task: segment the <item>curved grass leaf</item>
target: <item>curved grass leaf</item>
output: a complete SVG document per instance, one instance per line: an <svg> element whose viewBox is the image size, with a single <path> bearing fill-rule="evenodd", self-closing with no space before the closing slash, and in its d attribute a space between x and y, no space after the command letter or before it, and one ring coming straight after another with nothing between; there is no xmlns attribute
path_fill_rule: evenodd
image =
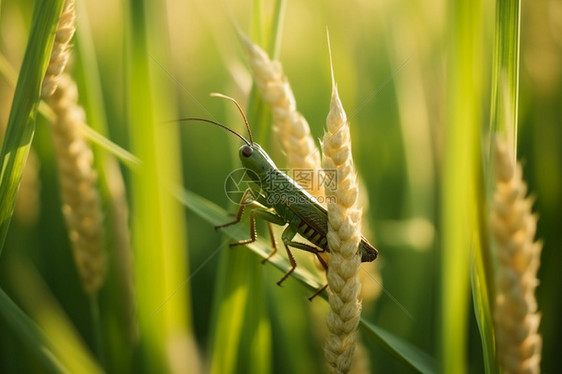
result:
<svg viewBox="0 0 562 374"><path fill-rule="evenodd" d="M20 287L26 287L27 304L34 308L33 313L40 326L18 307L18 305L0 288L0 315L5 319L7 323L39 359L42 364L42 369L52 373L102 373L101 369L88 352L84 345L58 307L54 305L47 292L40 290L41 286L34 275L28 272L24 274L20 272L19 276L25 276L27 283L19 282Z"/></svg>
<svg viewBox="0 0 562 374"><path fill-rule="evenodd" d="M431 357L414 346L408 343L366 320L362 317L360 324L364 333L387 351L393 355L402 362L421 373L435 373L437 372L435 360Z"/></svg>
<svg viewBox="0 0 562 374"><path fill-rule="evenodd" d="M52 351L52 344L50 344L46 335L11 299L1 288L0 290L0 314L23 340L39 358L48 372L53 373L69 373L68 368L64 367L60 361Z"/></svg>
<svg viewBox="0 0 562 374"><path fill-rule="evenodd" d="M40 275L30 263L23 259L14 262L9 271L9 276L15 286L15 291L23 308L38 326L44 336L37 336L42 340L27 342L40 346L47 344L57 361L71 373L101 373L103 362L101 358L96 362L90 350L77 330Z"/></svg>
<svg viewBox="0 0 562 374"><path fill-rule="evenodd" d="M35 130L36 115L40 99L40 92L41 86L49 60L55 36L56 29L63 5L63 0L52 0L48 1L39 1L35 3L32 25L15 92L0 158L0 255L7 234L15 204L16 196Z"/></svg>

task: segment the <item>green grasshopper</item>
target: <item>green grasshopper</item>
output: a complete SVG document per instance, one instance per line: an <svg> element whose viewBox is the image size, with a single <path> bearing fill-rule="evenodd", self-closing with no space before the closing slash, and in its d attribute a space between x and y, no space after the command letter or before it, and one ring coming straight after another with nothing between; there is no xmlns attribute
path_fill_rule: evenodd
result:
<svg viewBox="0 0 562 374"><path fill-rule="evenodd" d="M262 262L265 262L277 252L277 247L275 241L271 224L283 226L287 225L281 237L286 250L291 267L276 284L280 285L295 270L296 263L289 247L300 249L315 254L323 266L327 269L327 265L321 254L329 251L327 239L328 227L328 217L326 208L321 205L302 187L295 181L277 168L275 164L259 144L254 143L251 131L246 117L237 102L232 98L218 94L213 95L233 101L243 117L249 136L249 141L240 134L220 123L205 118L186 118L182 120L192 120L210 123L220 127L239 137L245 144L239 148L239 157L243 166L247 169L253 185L244 192L234 221L214 227L218 229L239 223L246 208L250 209L250 239L230 243L230 247L249 244L256 241L256 217L265 220L268 224L273 250ZM361 253L361 262L372 262L378 257L378 250L363 236L357 250ZM298 242L293 240L298 233L314 245ZM278 185L284 186L282 194L276 189ZM322 287L313 297L326 287ZM276 180L275 186L271 181Z"/></svg>

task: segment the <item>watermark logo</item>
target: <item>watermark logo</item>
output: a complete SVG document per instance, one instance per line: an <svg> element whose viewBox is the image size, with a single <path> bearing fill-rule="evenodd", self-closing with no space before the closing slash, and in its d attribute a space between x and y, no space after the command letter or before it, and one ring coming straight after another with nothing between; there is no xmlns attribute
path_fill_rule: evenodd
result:
<svg viewBox="0 0 562 374"><path fill-rule="evenodd" d="M320 169L316 170L310 169L282 169L270 171L267 180L271 191L280 192L285 192L291 189L292 185L291 181L287 179L287 176L308 192L312 193L315 191L327 191L328 193L336 191L338 182L336 169Z"/></svg>
<svg viewBox="0 0 562 374"><path fill-rule="evenodd" d="M230 173L225 181L225 193L230 200L238 204L247 204L257 200L261 193L268 206L279 204L288 205L300 204L305 205L314 202L324 205L335 202L334 190L336 191L338 182L336 169L323 169L319 170L307 169L273 169L267 172L262 182L256 173L249 169L241 168ZM315 191L325 191L329 196L316 196ZM299 193L299 187L306 191L310 195ZM242 199L246 191L248 191L244 200Z"/></svg>
<svg viewBox="0 0 562 374"><path fill-rule="evenodd" d="M260 179L256 173L249 169L244 168L240 168L230 172L225 181L224 190L226 195L229 200L236 204L241 204L239 203L247 204L257 200L261 186ZM249 191L245 198L245 201L241 201L246 191Z"/></svg>
<svg viewBox="0 0 562 374"><path fill-rule="evenodd" d="M309 205L312 201L322 205L325 205L329 203L334 203L336 200L335 196L308 196L301 194L291 194L284 192L277 192L269 194L266 198L266 203L270 206L277 204L288 205Z"/></svg>

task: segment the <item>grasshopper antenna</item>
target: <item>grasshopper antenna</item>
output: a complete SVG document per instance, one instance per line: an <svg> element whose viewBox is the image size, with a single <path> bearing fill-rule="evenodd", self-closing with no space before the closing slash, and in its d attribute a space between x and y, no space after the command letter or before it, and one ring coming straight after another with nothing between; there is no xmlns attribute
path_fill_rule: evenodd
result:
<svg viewBox="0 0 562 374"><path fill-rule="evenodd" d="M195 117L190 117L186 118L181 118L176 121L198 121L213 124L222 128L230 132L238 137L245 142L245 143L249 146L253 145L249 141L240 134L224 125L218 122L211 120L203 118Z"/></svg>
<svg viewBox="0 0 562 374"><path fill-rule="evenodd" d="M242 109L235 99L231 97L218 93L211 93L212 98L213 97L217 97L226 99L232 101L236 106L241 115L242 116L246 126L248 132L251 145L254 145L252 133L248 122L247 118ZM247 140L246 143L248 143Z"/></svg>

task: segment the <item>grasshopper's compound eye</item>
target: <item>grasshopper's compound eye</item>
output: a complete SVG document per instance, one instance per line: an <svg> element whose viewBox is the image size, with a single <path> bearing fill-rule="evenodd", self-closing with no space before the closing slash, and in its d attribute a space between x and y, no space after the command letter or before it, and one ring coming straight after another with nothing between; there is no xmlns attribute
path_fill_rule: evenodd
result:
<svg viewBox="0 0 562 374"><path fill-rule="evenodd" d="M253 154L253 150L250 146L246 145L244 145L241 150L242 155L245 157L249 157Z"/></svg>

